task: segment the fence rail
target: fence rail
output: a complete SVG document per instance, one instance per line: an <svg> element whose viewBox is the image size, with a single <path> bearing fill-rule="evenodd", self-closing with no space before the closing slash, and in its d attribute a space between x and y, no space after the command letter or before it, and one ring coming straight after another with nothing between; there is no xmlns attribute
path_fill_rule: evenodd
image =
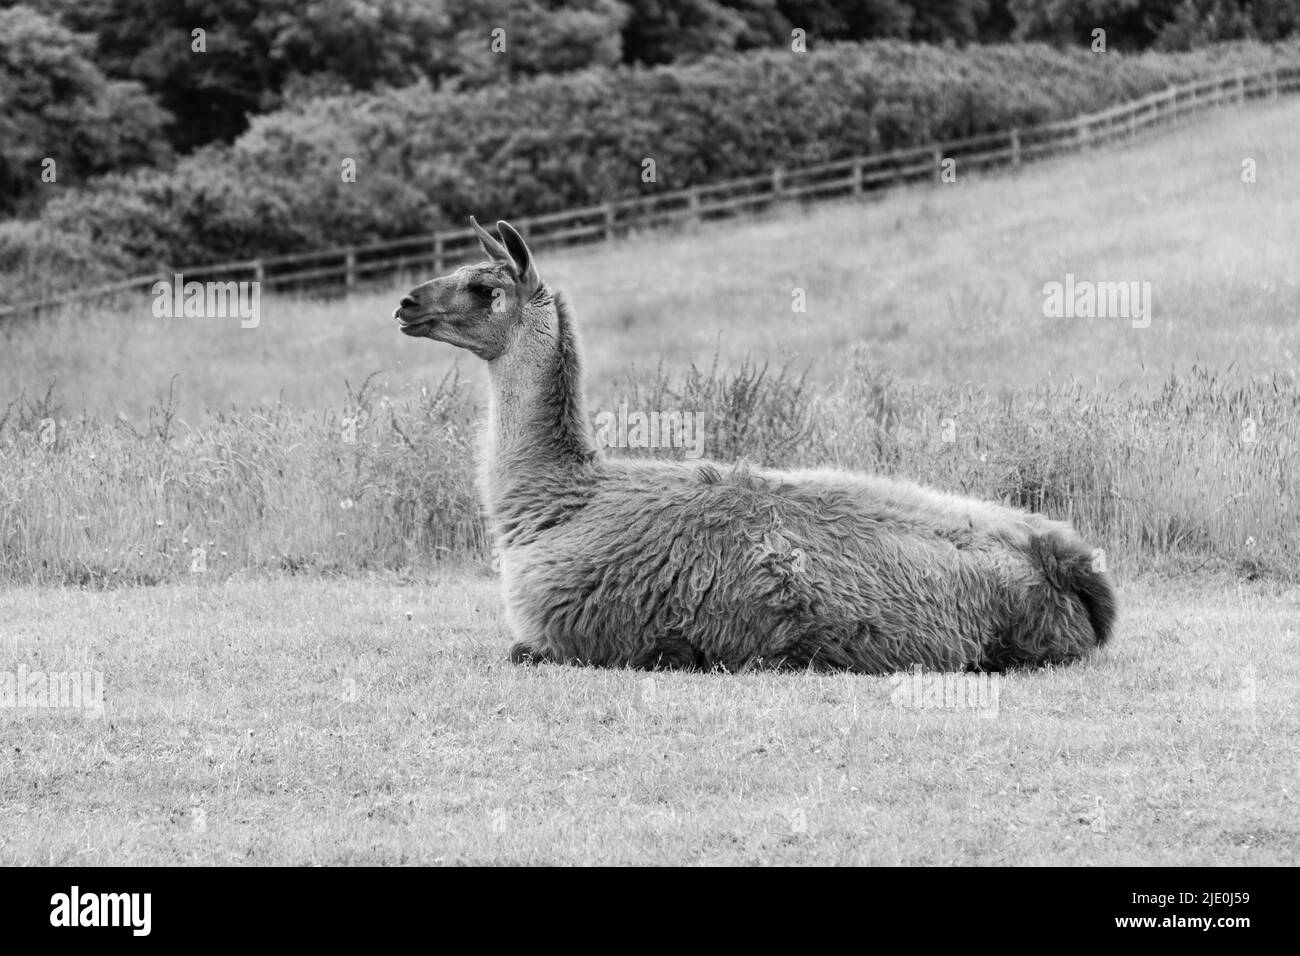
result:
<svg viewBox="0 0 1300 956"><path fill-rule="evenodd" d="M1143 131L1202 111L1300 91L1300 64L1222 75L1168 88L1136 100L1074 118L801 167L774 169L766 173L511 220L537 249L611 239L635 230L675 223L709 220L759 210L784 201L861 195L903 183L941 179L944 160L955 160L959 170L1018 165L1045 156L1082 151L1117 140L1134 139ZM357 282L420 268L434 274L477 255L477 240L471 228L459 228L389 240L150 273L41 300L0 307L0 315L29 311L140 289L182 274L186 281L259 281L264 289L322 288L351 289Z"/></svg>

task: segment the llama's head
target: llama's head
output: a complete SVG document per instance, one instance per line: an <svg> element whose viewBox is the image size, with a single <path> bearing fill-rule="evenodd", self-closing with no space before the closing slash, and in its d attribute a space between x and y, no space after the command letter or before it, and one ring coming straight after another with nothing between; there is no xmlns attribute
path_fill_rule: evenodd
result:
<svg viewBox="0 0 1300 956"><path fill-rule="evenodd" d="M404 334L442 341L466 349L490 362L507 352L525 329L547 321L547 309L527 308L542 286L533 258L519 233L504 220L497 223L499 239L486 231L471 217L470 222L489 261L463 266L449 275L432 279L414 288L402 301L393 314Z"/></svg>

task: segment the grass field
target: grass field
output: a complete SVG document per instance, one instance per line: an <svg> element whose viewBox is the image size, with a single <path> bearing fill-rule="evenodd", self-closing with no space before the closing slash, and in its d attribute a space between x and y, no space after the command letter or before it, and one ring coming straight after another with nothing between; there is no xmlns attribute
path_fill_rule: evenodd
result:
<svg viewBox="0 0 1300 956"><path fill-rule="evenodd" d="M1300 595L1272 587L1226 583L1134 584L1126 588L1124 624L1113 648L1085 666L1002 678L994 714L895 701L890 677L662 674L510 665L493 578L452 573L431 579L254 580L97 592L21 588L7 594L3 658L54 672L75 665L105 674L104 718L67 711L0 711L5 746L0 761L0 863L432 863L1294 864L1300 861L1298 709L1300 705Z"/></svg>
<svg viewBox="0 0 1300 956"><path fill-rule="evenodd" d="M805 407L816 427L791 456L911 475L950 489L1040 508L1113 538L1124 603L1117 641L1099 658L1075 668L998 678L996 713L899 704L891 677L677 674L509 667L496 580L485 571L472 489L470 417L485 376L469 362L469 393L436 390L455 352L399 336L389 315L405 284L330 302L266 296L260 328L152 318L149 300L0 327L0 396L0 448L0 705L7 673L89 671L104 675L103 718L64 709L0 707L0 863L836 863L1293 864L1300 861L1300 683L1297 515L1300 196L1286 163L1300 152L1300 101L1212 114L1141 143L856 204L805 208L539 257L543 276L572 294L588 347L591 391L607 400L628 368L666 365L679 384L689 362L816 359ZM1155 320L1144 330L1121 320L1043 320L1041 287L1066 276L1152 282ZM782 390L759 395L758 431L735 454L780 440ZM180 398L165 429L148 411L176 374ZM341 444L339 416L365 409L357 441ZM345 391L379 369L378 391L363 401ZM189 574L196 544L209 546L205 573ZM42 444L44 416L60 417L57 442ZM1258 183L1240 181L1242 159L1257 160ZM943 415L958 422L955 442L938 439ZM808 313L791 313L792 289L807 291ZM1259 438L1242 443L1242 418L1258 419ZM40 400L54 378L61 408ZM1171 558L1147 574L1139 556Z"/></svg>

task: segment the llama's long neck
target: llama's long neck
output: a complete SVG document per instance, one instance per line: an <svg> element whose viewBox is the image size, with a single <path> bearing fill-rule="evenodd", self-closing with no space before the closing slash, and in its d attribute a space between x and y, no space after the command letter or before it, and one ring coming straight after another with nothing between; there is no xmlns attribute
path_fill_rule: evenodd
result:
<svg viewBox="0 0 1300 956"><path fill-rule="evenodd" d="M583 400L579 348L573 323L562 295L544 287L527 306L522 339L505 354L489 363L491 393L483 475L488 507L494 517L502 517L505 510L529 510L534 506L546 506L558 484L563 486L598 456Z"/></svg>

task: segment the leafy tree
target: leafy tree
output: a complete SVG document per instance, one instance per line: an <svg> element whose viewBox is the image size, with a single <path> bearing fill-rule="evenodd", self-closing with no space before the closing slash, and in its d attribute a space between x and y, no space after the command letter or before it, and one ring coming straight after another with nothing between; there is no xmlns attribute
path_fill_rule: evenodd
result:
<svg viewBox="0 0 1300 956"><path fill-rule="evenodd" d="M791 23L783 12L780 0L722 0L723 5L731 9L743 24L743 29L736 39L736 46L740 49L750 49L768 46L788 45L793 27L799 25Z"/></svg>
<svg viewBox="0 0 1300 956"><path fill-rule="evenodd" d="M1254 0L1250 7L1252 22L1260 40L1271 42L1291 36L1300 35L1300 5L1293 0Z"/></svg>
<svg viewBox="0 0 1300 956"><path fill-rule="evenodd" d="M987 13L987 0L908 0L913 13L909 34L912 39L935 43L954 41L963 44L976 41L979 20Z"/></svg>
<svg viewBox="0 0 1300 956"><path fill-rule="evenodd" d="M732 50L751 28L746 19L741 13L715 0L625 0L630 12L622 37L625 61L633 63L657 64L694 59L705 53Z"/></svg>
<svg viewBox="0 0 1300 956"><path fill-rule="evenodd" d="M447 66L432 54L438 32L449 24L442 8L419 0L86 0L62 10L63 22L98 36L97 60L109 75L140 80L176 117L170 134L175 147L186 150L206 142L231 139L247 126L247 116L278 107L286 86L302 89L304 77L314 78L316 89L366 89L385 84L404 85ZM42 0L62 8L64 0Z"/></svg>
<svg viewBox="0 0 1300 956"><path fill-rule="evenodd" d="M555 73L563 73L594 66L613 66L621 61L623 53L621 32L630 13L626 6L617 0L449 0L450 21L457 26L453 35L441 43L448 51L452 73L468 85ZM493 52L494 38L503 49ZM497 29L503 32L498 39L492 35Z"/></svg>
<svg viewBox="0 0 1300 956"><path fill-rule="evenodd" d="M212 141L231 141L248 126L248 117L276 109L290 99L403 86L425 79L437 86L453 78L470 85L618 63L622 56L621 31L629 9L616 0L300 0L34 0L73 29L96 34L95 58L106 74L141 81L176 117L169 134L175 147L183 152ZM506 55L494 55L489 48L492 28L506 30Z"/></svg>
<svg viewBox="0 0 1300 956"><path fill-rule="evenodd" d="M914 13L906 0L780 0L779 5L783 13L794 25L804 27L813 35L830 39L846 39L907 38Z"/></svg>
<svg viewBox="0 0 1300 956"><path fill-rule="evenodd" d="M1107 49L1142 49L1153 43L1162 25L1172 19L1174 9L1180 0L1010 0L1010 7L1016 22L1016 38L1023 40L1044 40L1055 44L1085 47L1091 43L1092 31L1098 28L1106 30Z"/></svg>
<svg viewBox="0 0 1300 956"><path fill-rule="evenodd" d="M107 80L90 59L94 38L75 34L55 21L25 6L0 9L0 214L9 214L39 205L40 187L78 183L103 172L139 164L157 164L169 155L161 132L168 117L136 83ZM54 184L43 183L46 160L52 160Z"/></svg>
<svg viewBox="0 0 1300 956"><path fill-rule="evenodd" d="M1164 25L1159 34L1156 45L1160 49L1186 50L1220 41L1254 37L1255 31L1248 13L1232 0L1184 0L1174 11L1173 19Z"/></svg>
<svg viewBox="0 0 1300 956"><path fill-rule="evenodd" d="M1008 41L1013 37L1016 27L1016 20L1011 8L1011 0L988 0L986 10L979 19L978 32L980 42L992 42L999 43Z"/></svg>

